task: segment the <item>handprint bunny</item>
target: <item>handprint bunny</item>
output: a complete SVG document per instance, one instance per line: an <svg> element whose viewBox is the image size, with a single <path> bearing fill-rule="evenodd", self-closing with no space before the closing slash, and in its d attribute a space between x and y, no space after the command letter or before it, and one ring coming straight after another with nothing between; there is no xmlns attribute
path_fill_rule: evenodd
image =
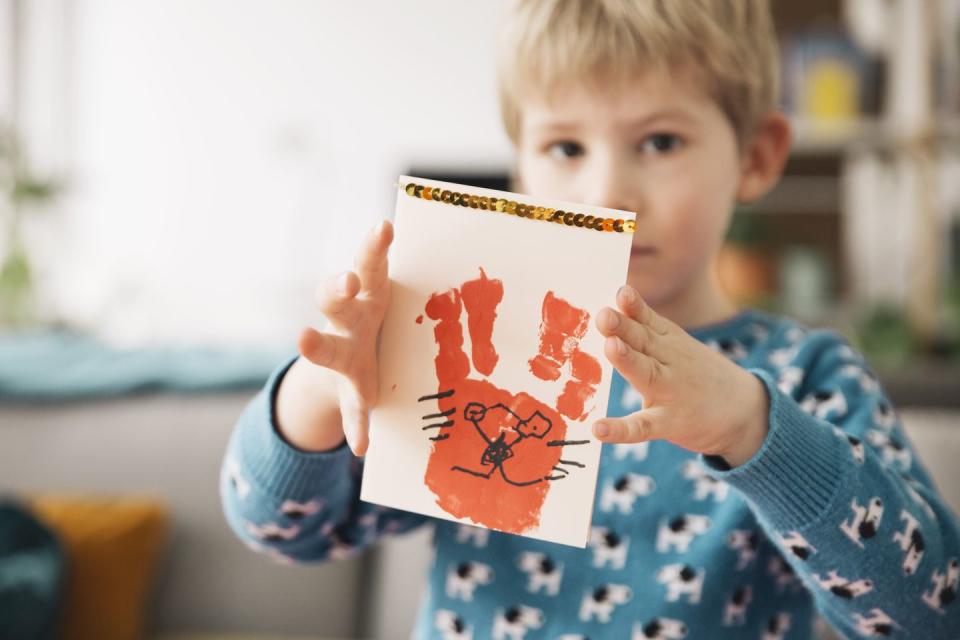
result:
<svg viewBox="0 0 960 640"><path fill-rule="evenodd" d="M471 377L471 363L479 374L489 377L500 360L492 341L496 310L505 295L502 281L488 278L482 268L480 277L444 292L432 294L425 307L426 316L435 321L434 334L439 349L435 361L438 384L437 393L420 397L421 402L437 401L438 411L425 415L434 443L425 474L425 483L437 497L437 505L456 517L468 517L478 524L517 534L538 525L540 513L552 481L561 480L582 463L564 457L564 448L588 443L586 426L574 438L568 439L570 429L565 419L581 421L590 413L583 407L593 396L602 373L598 360L578 348L589 326L589 314L547 291L543 299L539 351L528 363L531 374L543 380L559 381L562 368L569 362L570 376L552 407L524 392L510 392L478 377ZM461 316L465 308L471 341L471 358L463 350L464 337Z"/></svg>

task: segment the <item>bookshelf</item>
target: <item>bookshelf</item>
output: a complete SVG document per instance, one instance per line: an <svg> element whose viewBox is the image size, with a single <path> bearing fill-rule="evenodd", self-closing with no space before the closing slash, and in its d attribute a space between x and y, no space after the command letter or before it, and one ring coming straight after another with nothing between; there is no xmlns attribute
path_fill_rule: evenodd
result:
<svg viewBox="0 0 960 640"><path fill-rule="evenodd" d="M885 306L901 309L924 355L937 350L945 338L954 341L954 358L960 358L956 326L946 302L950 282L960 277L950 266L956 263L960 202L946 201L943 181L960 180L960 176L943 168L960 156L960 4L954 0L910 0L872 1L812 0L802 3L773 0L774 18L783 49L782 82L785 108L795 129L792 152L782 181L768 196L745 211L767 230L763 237L771 254L782 257L793 247L804 247L822 263L827 304L806 315L805 320L852 330L865 310ZM804 309L790 309L790 290L775 287L772 306L804 317ZM782 259L777 259L775 283L789 282Z"/></svg>

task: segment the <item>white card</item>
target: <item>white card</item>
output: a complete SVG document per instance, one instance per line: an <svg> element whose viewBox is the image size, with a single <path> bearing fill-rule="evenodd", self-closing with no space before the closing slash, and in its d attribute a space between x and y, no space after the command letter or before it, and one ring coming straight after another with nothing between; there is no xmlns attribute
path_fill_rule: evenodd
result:
<svg viewBox="0 0 960 640"><path fill-rule="evenodd" d="M474 205L503 199L512 213L462 206L448 196L439 201L399 186L395 220L395 238L388 257L392 299L384 320L379 347L380 398L371 415L370 443L365 459L361 500L486 528L582 547L587 544L601 445L591 434L592 422L606 415L613 368L602 353L603 337L595 327L595 313L614 304L616 290L627 280L634 213L403 176L400 185L414 184L475 198ZM541 208L535 216L564 218L570 224L516 215L515 203ZM606 231L576 225L606 219Z"/></svg>

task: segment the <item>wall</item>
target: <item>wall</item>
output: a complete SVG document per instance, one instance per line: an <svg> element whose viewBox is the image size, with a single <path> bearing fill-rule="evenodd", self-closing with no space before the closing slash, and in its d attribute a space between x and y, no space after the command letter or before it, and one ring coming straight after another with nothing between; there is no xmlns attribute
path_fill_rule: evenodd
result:
<svg viewBox="0 0 960 640"><path fill-rule="evenodd" d="M494 37L501 3L422 1L415 6L392 2L177 0L41 0L26 7L23 119L39 168L65 172L70 190L55 209L33 218L29 232L42 275L43 309L118 344L177 343L234 344L292 342L304 322L321 320L312 310L312 294L322 275L348 267L363 232L393 211L393 181L413 164L455 169L502 168L510 161L509 144L500 129L493 75Z"/></svg>

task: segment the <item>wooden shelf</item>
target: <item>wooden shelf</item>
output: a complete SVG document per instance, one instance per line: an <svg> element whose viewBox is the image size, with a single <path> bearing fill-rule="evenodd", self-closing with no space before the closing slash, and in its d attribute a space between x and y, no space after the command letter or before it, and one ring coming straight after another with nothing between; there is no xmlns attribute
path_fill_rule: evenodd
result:
<svg viewBox="0 0 960 640"><path fill-rule="evenodd" d="M755 211L766 214L795 213L823 215L835 215L840 212L841 206L840 179L836 176L813 176L784 174L770 193L756 203Z"/></svg>
<svg viewBox="0 0 960 640"><path fill-rule="evenodd" d="M960 378L957 365L943 362L918 362L896 369L878 369L877 374L888 396L895 406L960 407Z"/></svg>
<svg viewBox="0 0 960 640"><path fill-rule="evenodd" d="M912 131L875 118L833 122L814 122L798 118L792 118L791 123L794 130L794 141L791 151L796 154L839 154L862 149L887 149L892 151L905 150L928 141L951 145L960 145L960 116L937 120L932 131L926 132L916 130Z"/></svg>

